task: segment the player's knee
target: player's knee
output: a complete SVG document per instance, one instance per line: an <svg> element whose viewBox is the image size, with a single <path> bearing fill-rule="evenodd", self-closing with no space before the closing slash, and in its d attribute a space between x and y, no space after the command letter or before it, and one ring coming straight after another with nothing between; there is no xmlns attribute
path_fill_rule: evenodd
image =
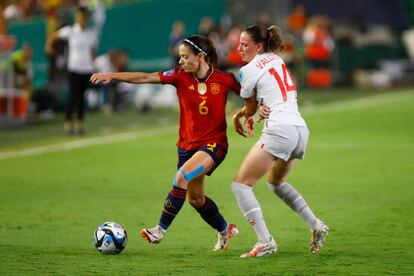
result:
<svg viewBox="0 0 414 276"><path fill-rule="evenodd" d="M249 185L245 183L238 182L234 180L233 181L230 186L232 192L235 196L240 190L247 189L251 189L254 187L251 185Z"/></svg>
<svg viewBox="0 0 414 276"><path fill-rule="evenodd" d="M174 183L173 181L174 186L177 186L181 188L187 188L188 183L200 175L204 172L205 168L203 165L202 165L197 168L187 173L181 168L178 170L174 178Z"/></svg>
<svg viewBox="0 0 414 276"><path fill-rule="evenodd" d="M241 183L245 185L253 187L257 182L257 179L253 177L248 177L250 176L238 174L234 179L233 181L239 183Z"/></svg>
<svg viewBox="0 0 414 276"><path fill-rule="evenodd" d="M268 179L268 183L273 184L271 185L277 186L285 182L286 181L286 177L275 177L269 176Z"/></svg>
<svg viewBox="0 0 414 276"><path fill-rule="evenodd" d="M174 177L174 183L173 181L174 186L185 189L187 189L188 182L187 180L180 170L179 170Z"/></svg>
<svg viewBox="0 0 414 276"><path fill-rule="evenodd" d="M204 205L205 199L205 197L200 195L190 195L188 199L190 205L195 208L200 208Z"/></svg>
<svg viewBox="0 0 414 276"><path fill-rule="evenodd" d="M230 186L231 186L231 190L234 195L236 195L238 191L244 184L241 183L236 181L237 180L233 180L233 181Z"/></svg>

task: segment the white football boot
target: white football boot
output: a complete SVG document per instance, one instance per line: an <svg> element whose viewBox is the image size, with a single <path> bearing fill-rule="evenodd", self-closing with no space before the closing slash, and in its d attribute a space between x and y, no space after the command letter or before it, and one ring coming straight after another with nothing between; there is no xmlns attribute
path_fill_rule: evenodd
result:
<svg viewBox="0 0 414 276"><path fill-rule="evenodd" d="M157 224L154 228L148 229L145 228L141 230L141 236L147 240L149 242L154 244L158 244L163 238L165 234L166 230L165 230L161 227L158 225Z"/></svg>
<svg viewBox="0 0 414 276"><path fill-rule="evenodd" d="M314 253L318 252L324 245L326 236L328 235L329 231L329 227L324 223L320 220L318 218L315 226L314 229L311 229L311 237L310 250L313 254Z"/></svg>
<svg viewBox="0 0 414 276"><path fill-rule="evenodd" d="M240 257L245 258L256 257L260 257L273 254L273 253L277 252L278 248L278 246L272 236L271 239L268 243L263 243L257 242L251 251L245 253L240 256Z"/></svg>
<svg viewBox="0 0 414 276"><path fill-rule="evenodd" d="M222 232L219 232L218 235L218 240L216 245L214 246L213 251L223 250L227 250L228 245L231 239L239 234L239 231L236 225L232 224L229 224L227 228Z"/></svg>

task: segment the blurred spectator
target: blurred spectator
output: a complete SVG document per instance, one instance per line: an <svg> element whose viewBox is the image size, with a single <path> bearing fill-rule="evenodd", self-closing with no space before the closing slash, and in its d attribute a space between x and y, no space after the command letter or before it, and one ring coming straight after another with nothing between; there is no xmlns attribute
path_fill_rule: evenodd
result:
<svg viewBox="0 0 414 276"><path fill-rule="evenodd" d="M258 16L257 21L257 25L266 27L266 28L272 25L271 18L270 14L266 11L262 11Z"/></svg>
<svg viewBox="0 0 414 276"><path fill-rule="evenodd" d="M304 50L303 33L307 23L307 19L306 12L304 5L300 4L297 4L293 6L292 12L288 16L286 20L286 26L287 30L284 36L285 49L282 55L284 60L294 76L295 82L296 87L300 87L305 81L305 57Z"/></svg>
<svg viewBox="0 0 414 276"><path fill-rule="evenodd" d="M410 29L410 30L405 31L402 36L402 39L406 48L408 55L411 60L414 60L414 29Z"/></svg>
<svg viewBox="0 0 414 276"><path fill-rule="evenodd" d="M32 89L33 71L33 67L32 63L33 53L32 47L27 43L24 43L20 49L16 50L11 54L10 58L10 62L13 69L14 79L14 88L15 88L23 92L23 97L16 97L16 102L18 106L18 110L19 116L26 117L28 113L29 109L29 104L31 100Z"/></svg>
<svg viewBox="0 0 414 276"><path fill-rule="evenodd" d="M9 4L4 10L4 17L5 17L7 21L18 21L22 19L24 15L24 10L20 0Z"/></svg>
<svg viewBox="0 0 414 276"><path fill-rule="evenodd" d="M127 95L126 91L132 90L128 84L115 83L111 83L108 85L104 85L100 88L103 93L103 104L104 112L109 113L113 110L118 111L127 105ZM128 51L112 49L106 53L96 57L95 61L95 65L96 71L101 72L123 72L128 70L127 66L129 58Z"/></svg>
<svg viewBox="0 0 414 276"><path fill-rule="evenodd" d="M7 1L10 3L5 7L4 12L4 14L5 18L9 21L21 21L31 17L33 15L38 13L39 11L38 4L36 1L30 0L17 0L13 1Z"/></svg>
<svg viewBox="0 0 414 276"><path fill-rule="evenodd" d="M122 1L110 0L105 0L101 1L97 0L79 0L79 5L86 7L88 7L89 10L96 10L97 6L101 4L101 3L106 6L104 7L110 7L114 5L116 1L117 2L121 2Z"/></svg>
<svg viewBox="0 0 414 276"><path fill-rule="evenodd" d="M68 72L67 68L68 56L68 43L66 40L56 39L52 45L53 50L51 53L50 51L46 53L48 58L48 79L47 86L48 94L53 98L55 103L59 103L59 108L64 104L63 95L67 94L68 88ZM57 106L52 107L57 109Z"/></svg>
<svg viewBox="0 0 414 276"><path fill-rule="evenodd" d="M317 87L326 88L331 86L332 80L330 68L331 66L331 59L334 48L334 42L331 35L329 18L325 16L316 16L311 18L304 32L303 37L305 45L305 55L310 64L311 68L307 75L308 86L316 88Z"/></svg>
<svg viewBox="0 0 414 276"><path fill-rule="evenodd" d="M33 53L32 47L28 43L24 43L21 48L13 52L11 56L11 61L13 68L15 81L14 82L15 88L19 89L23 89L25 98L30 101L31 96L33 73L33 67L32 63Z"/></svg>
<svg viewBox="0 0 414 276"><path fill-rule="evenodd" d="M169 36L169 53L171 57L172 61L172 65L174 66L178 65L178 64L180 57L178 53L178 47L183 39L184 38L185 30L185 25L183 21L175 21L172 26L172 28L171 32Z"/></svg>
<svg viewBox="0 0 414 276"><path fill-rule="evenodd" d="M116 50L112 49L108 51L108 52L98 56L95 59L95 67L96 71L100 72L104 72L104 73L116 71L115 67L116 61Z"/></svg>
<svg viewBox="0 0 414 276"><path fill-rule="evenodd" d="M126 108L129 104L128 97L129 93L134 91L135 85L130 83L122 83L122 82L117 84L115 88L115 92L112 104L115 111L119 111ZM129 53L125 50L116 50L116 56L114 65L116 72L123 72L128 71Z"/></svg>
<svg viewBox="0 0 414 276"><path fill-rule="evenodd" d="M227 44L226 37L222 30L221 26L218 25L209 33L208 38L212 41L216 48L218 59L218 65L216 65L220 68L226 67L226 56L227 58L229 48Z"/></svg>
<svg viewBox="0 0 414 276"><path fill-rule="evenodd" d="M280 53L281 56L285 62L285 63L288 67L294 71L296 71L295 64L296 55L297 55L295 40L293 35L289 33L286 33L283 37L283 43L284 47L283 52Z"/></svg>
<svg viewBox="0 0 414 276"><path fill-rule="evenodd" d="M119 72L126 71L128 70L129 55L128 51L124 50L116 50L116 56L114 64L115 70Z"/></svg>
<svg viewBox="0 0 414 276"><path fill-rule="evenodd" d="M227 36L227 40L228 52L226 59L227 65L230 67L239 67L245 64L245 62L243 62L242 58L238 50L239 44L239 39L241 32L241 28L237 27L233 27L229 32Z"/></svg>
<svg viewBox="0 0 414 276"><path fill-rule="evenodd" d="M33 105L33 108L31 108L33 118L39 118L46 119L51 118L54 116L54 112L56 109L57 105L55 96L54 96L48 88L49 87L41 87L43 88L38 88L34 90L31 100L31 104Z"/></svg>
<svg viewBox="0 0 414 276"><path fill-rule="evenodd" d="M21 8L23 12L23 19L26 20L35 15L38 14L39 11L37 2L32 0L21 0Z"/></svg>
<svg viewBox="0 0 414 276"><path fill-rule="evenodd" d="M58 29L59 23L58 13L58 9L62 4L61 0L44 0L42 6L46 16L46 34L48 35L54 32Z"/></svg>
<svg viewBox="0 0 414 276"><path fill-rule="evenodd" d="M331 35L330 28L330 21L328 17L324 16L316 16L311 18L308 25L305 30L303 35L303 39L305 44L305 50L306 56L311 63L313 68L330 68L330 61L334 48L334 42Z"/></svg>
<svg viewBox="0 0 414 276"><path fill-rule="evenodd" d="M296 36L301 36L303 31L306 27L307 19L305 8L302 4L296 4L293 8L292 12L288 15L287 20L287 30Z"/></svg>
<svg viewBox="0 0 414 276"><path fill-rule="evenodd" d="M199 34L202 36L209 37L210 33L214 31L215 29L215 23L213 19L213 18L207 16L202 18L201 19L199 25Z"/></svg>
<svg viewBox="0 0 414 276"><path fill-rule="evenodd" d="M6 35L8 32L8 28L7 21L4 15L4 8L3 4L0 4L0 35Z"/></svg>
<svg viewBox="0 0 414 276"><path fill-rule="evenodd" d="M106 20L106 5L104 4L104 0L88 0L89 6L89 10L93 11L91 16L94 29L98 32L98 36L100 36L101 32Z"/></svg>
<svg viewBox="0 0 414 276"><path fill-rule="evenodd" d="M199 35L204 36L210 39L216 47L217 51L218 58L218 62L217 66L221 68L227 67L227 61L226 61L229 49L227 43L226 38L226 34L224 34L223 29L220 25L217 25L212 17L208 16L201 18L199 25Z"/></svg>
<svg viewBox="0 0 414 276"><path fill-rule="evenodd" d="M62 23L61 17L61 13L66 15L69 11L78 6L88 7L91 10L97 10L97 8L101 3L107 7L113 6L116 4L127 3L134 0L1 0L0 3L3 7L3 11L0 11L1 14L5 15L7 20L12 21L20 21L28 19L36 15L41 15L47 17L56 17L59 19L56 21ZM47 29L53 32L60 23L56 23L55 28L47 26Z"/></svg>
<svg viewBox="0 0 414 276"><path fill-rule="evenodd" d="M94 65L93 61L98 40L98 31L88 27L89 19L89 14L87 9L83 7L79 7L76 14L76 21L74 25L61 28L55 33L49 36L46 43L46 50L49 55L54 53L53 44L57 39L63 39L68 41L68 59L69 81L69 104L66 113L64 127L64 134L71 134L75 133L80 134L84 134L84 102L85 92L89 85L89 79L94 70ZM74 125L73 116L76 110L77 120Z"/></svg>

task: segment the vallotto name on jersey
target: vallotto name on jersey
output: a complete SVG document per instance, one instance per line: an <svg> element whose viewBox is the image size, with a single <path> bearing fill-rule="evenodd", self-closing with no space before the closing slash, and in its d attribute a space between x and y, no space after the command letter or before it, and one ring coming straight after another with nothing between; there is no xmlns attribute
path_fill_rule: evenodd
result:
<svg viewBox="0 0 414 276"><path fill-rule="evenodd" d="M256 63L256 67L259 67L257 68L262 69L269 63L273 60L277 58L279 56L275 55L277 54L271 53L267 55L262 58Z"/></svg>

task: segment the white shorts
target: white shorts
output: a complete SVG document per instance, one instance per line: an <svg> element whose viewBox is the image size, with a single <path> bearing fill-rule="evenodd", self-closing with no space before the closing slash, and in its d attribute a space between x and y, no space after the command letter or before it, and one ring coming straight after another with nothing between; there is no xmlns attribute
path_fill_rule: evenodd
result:
<svg viewBox="0 0 414 276"><path fill-rule="evenodd" d="M265 129L261 136L256 144L263 149L268 153L276 157L287 161L290 159L304 159L305 152L308 140L309 132L308 128L306 126L280 125L274 127L270 129Z"/></svg>

